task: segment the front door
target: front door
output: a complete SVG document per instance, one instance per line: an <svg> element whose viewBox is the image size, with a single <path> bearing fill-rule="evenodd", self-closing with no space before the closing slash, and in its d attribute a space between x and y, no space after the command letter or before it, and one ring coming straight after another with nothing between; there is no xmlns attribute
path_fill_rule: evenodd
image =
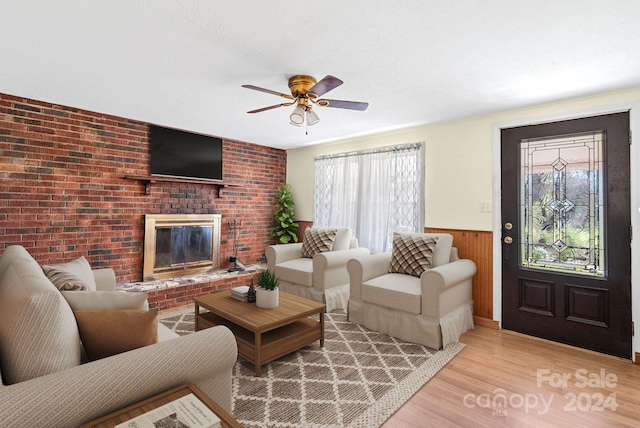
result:
<svg viewBox="0 0 640 428"><path fill-rule="evenodd" d="M632 346L631 294L631 251L629 114L626 112L544 124L503 129L501 135L502 199L502 328L630 359Z"/></svg>

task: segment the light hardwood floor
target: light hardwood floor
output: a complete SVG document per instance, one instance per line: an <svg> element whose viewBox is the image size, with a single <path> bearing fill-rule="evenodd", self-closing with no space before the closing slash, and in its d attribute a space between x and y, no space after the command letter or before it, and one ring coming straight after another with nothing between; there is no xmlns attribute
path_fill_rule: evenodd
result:
<svg viewBox="0 0 640 428"><path fill-rule="evenodd" d="M467 346L383 425L386 428L411 427L572 427L640 427L640 365L635 365L630 361L503 330L494 330L479 326L460 337ZM506 407L496 406L503 403L506 396Z"/></svg>

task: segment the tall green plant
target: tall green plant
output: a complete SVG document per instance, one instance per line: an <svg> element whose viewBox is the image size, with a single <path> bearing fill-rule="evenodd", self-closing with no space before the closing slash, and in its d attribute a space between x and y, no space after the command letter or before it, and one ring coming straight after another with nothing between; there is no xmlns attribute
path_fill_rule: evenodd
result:
<svg viewBox="0 0 640 428"><path fill-rule="evenodd" d="M285 186L279 188L275 204L276 209L274 213L275 227L272 229L271 234L272 238L276 239L281 243L285 244L291 242L298 242L297 232L298 230L298 225L295 220L294 215L294 204L289 184L285 184Z"/></svg>

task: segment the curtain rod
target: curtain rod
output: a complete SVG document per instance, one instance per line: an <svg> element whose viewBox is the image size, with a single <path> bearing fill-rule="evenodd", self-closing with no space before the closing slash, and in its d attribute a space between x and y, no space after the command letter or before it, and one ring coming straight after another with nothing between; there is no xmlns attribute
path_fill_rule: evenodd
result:
<svg viewBox="0 0 640 428"><path fill-rule="evenodd" d="M408 150L420 150L423 146L425 142L419 142L417 143L411 143L399 145L381 147L379 148L369 149L357 151L347 152L332 154L322 155L314 157L314 160L321 160L338 158L380 153L391 152L396 152Z"/></svg>

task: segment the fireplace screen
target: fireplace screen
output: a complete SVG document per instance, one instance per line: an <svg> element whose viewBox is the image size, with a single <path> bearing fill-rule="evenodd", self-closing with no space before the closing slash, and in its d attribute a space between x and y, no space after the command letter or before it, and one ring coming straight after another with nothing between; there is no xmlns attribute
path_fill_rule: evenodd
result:
<svg viewBox="0 0 640 428"><path fill-rule="evenodd" d="M202 272L219 268L220 222L221 216L213 214L208 215L189 214L185 215L145 215L145 243L143 276L145 280L164 278Z"/></svg>
<svg viewBox="0 0 640 428"><path fill-rule="evenodd" d="M211 260L212 246L212 226L181 226L183 227L160 228L156 229L156 253L154 267L165 267L175 265Z"/></svg>

